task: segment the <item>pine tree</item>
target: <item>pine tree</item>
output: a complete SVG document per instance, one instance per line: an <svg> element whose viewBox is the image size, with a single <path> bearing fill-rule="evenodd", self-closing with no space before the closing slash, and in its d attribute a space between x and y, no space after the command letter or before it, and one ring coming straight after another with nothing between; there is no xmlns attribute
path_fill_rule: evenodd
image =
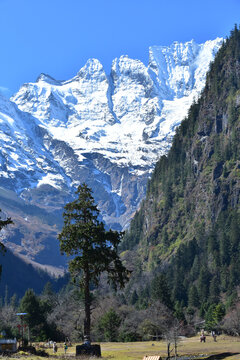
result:
<svg viewBox="0 0 240 360"><path fill-rule="evenodd" d="M28 289L25 293L25 294L21 300L20 303L19 311L22 313L27 313L27 314L24 318L30 330L32 336L35 340L42 341L46 339L47 335L44 330L45 322L44 312L42 310L39 298L37 296L32 289Z"/></svg>
<svg viewBox="0 0 240 360"><path fill-rule="evenodd" d="M166 276L162 273L160 273L154 278L151 284L151 295L154 300L158 300L159 301L163 304L167 306L168 308L172 308L173 306L171 300L170 292L169 287L167 283Z"/></svg>
<svg viewBox="0 0 240 360"><path fill-rule="evenodd" d="M230 228L230 236L231 250L233 255L238 251L238 247L240 242L240 229L238 221L238 215L236 211L233 214L231 221Z"/></svg>
<svg viewBox="0 0 240 360"><path fill-rule="evenodd" d="M220 259L221 265L229 265L230 259L230 246L228 237L222 232L220 234L220 240L219 238L220 243L219 245Z"/></svg>
<svg viewBox="0 0 240 360"><path fill-rule="evenodd" d="M223 318L225 314L225 308L223 304L219 304L217 305L213 304L209 306L206 312L205 317L206 324L205 325L207 330L212 330L217 329L219 323Z"/></svg>
<svg viewBox="0 0 240 360"><path fill-rule="evenodd" d="M184 270L181 266L180 268L176 268L175 271L173 280L171 298L173 303L177 301L180 303L182 300L185 306L187 302L187 297L186 290L183 283L184 277Z"/></svg>
<svg viewBox="0 0 240 360"><path fill-rule="evenodd" d="M41 295L41 304L45 311L49 313L56 305L57 303L57 296L55 292L53 291L52 284L49 282L48 281L45 285Z"/></svg>
<svg viewBox="0 0 240 360"><path fill-rule="evenodd" d="M219 281L217 277L218 276L214 276L211 281L210 283L209 290L209 300L211 304L218 304L220 299L220 294Z"/></svg>
<svg viewBox="0 0 240 360"><path fill-rule="evenodd" d="M193 285L189 287L188 298L188 305L194 307L198 307L199 305L199 297L197 289L195 285Z"/></svg>
<svg viewBox="0 0 240 360"><path fill-rule="evenodd" d="M218 250L218 242L216 238L216 236L213 231L208 238L208 253L213 253Z"/></svg>
<svg viewBox="0 0 240 360"><path fill-rule="evenodd" d="M81 184L76 191L78 198L65 206L65 211L63 215L64 219L64 225L62 231L59 235L61 253L65 253L73 258L69 262L69 270L73 279L78 282L80 287L83 291L84 295L85 312L84 329L84 335L90 342L91 314L91 304L90 283L98 285L100 273L106 272L108 276L108 280L116 286L123 287L127 280L129 273L122 263L117 253L117 249L123 234L111 230L105 231L103 223L98 221L99 212L92 196L92 190L85 184Z"/></svg>
<svg viewBox="0 0 240 360"><path fill-rule="evenodd" d="M208 299L209 290L210 274L206 266L203 265L200 270L200 273L198 281L198 291L200 299L200 300L204 302L205 301Z"/></svg>
<svg viewBox="0 0 240 360"><path fill-rule="evenodd" d="M18 300L17 302L17 296L15 293L10 299L10 306L13 306L11 307L16 308Z"/></svg>
<svg viewBox="0 0 240 360"><path fill-rule="evenodd" d="M110 309L109 311L104 314L100 320L99 327L104 333L105 340L108 341L117 341L118 333L118 329L121 323L121 319L119 315L116 313L114 309Z"/></svg>
<svg viewBox="0 0 240 360"><path fill-rule="evenodd" d="M133 305L137 303L138 299L139 298L137 293L136 290L134 290L131 296L130 300L130 304Z"/></svg>

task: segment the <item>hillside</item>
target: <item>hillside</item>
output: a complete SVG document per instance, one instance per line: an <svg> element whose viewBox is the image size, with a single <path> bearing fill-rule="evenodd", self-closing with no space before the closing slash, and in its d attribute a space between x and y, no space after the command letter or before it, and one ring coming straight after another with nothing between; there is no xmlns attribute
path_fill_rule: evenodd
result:
<svg viewBox="0 0 240 360"><path fill-rule="evenodd" d="M9 298L14 295L20 298L24 295L26 290L30 288L34 290L34 292L38 294L42 292L43 289L47 282L51 282L55 290L58 291L62 286L66 284L68 280L64 277L57 279L51 276L45 271L37 268L31 264L28 264L20 258L16 256L8 249L5 254L0 253L0 262L2 266L2 269L0 285L0 298L4 298L7 292Z"/></svg>
<svg viewBox="0 0 240 360"><path fill-rule="evenodd" d="M177 301L182 306L204 307L206 303L218 303L225 293L230 300L240 283L240 211L239 207L240 185L240 144L239 139L240 123L240 32L236 26L219 51L207 74L206 85L198 101L192 105L187 116L178 128L168 155L161 158L157 163L151 179L148 184L147 196L133 220L122 245L126 259L136 258L134 281L146 275L154 277L161 271L165 272L172 300L176 305ZM135 286L140 297L139 287Z"/></svg>

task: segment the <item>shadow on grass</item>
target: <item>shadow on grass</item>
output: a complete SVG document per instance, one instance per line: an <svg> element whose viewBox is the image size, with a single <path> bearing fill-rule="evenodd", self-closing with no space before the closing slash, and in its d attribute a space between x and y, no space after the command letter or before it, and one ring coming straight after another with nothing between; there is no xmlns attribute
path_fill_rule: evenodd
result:
<svg viewBox="0 0 240 360"><path fill-rule="evenodd" d="M201 357L197 356L191 357L193 356L182 356L176 358L179 360L214 360L223 360L232 356L239 355L240 355L240 353L236 353L224 352L226 353L222 353L213 355L206 357L205 358L203 354ZM164 358L165 360L170 359L168 360L172 360L175 358L173 357L169 358Z"/></svg>
<svg viewBox="0 0 240 360"><path fill-rule="evenodd" d="M225 352L227 353L215 354L217 355L212 355L204 359L205 360L222 360L228 357L229 357L240 354L240 353L235 353Z"/></svg>

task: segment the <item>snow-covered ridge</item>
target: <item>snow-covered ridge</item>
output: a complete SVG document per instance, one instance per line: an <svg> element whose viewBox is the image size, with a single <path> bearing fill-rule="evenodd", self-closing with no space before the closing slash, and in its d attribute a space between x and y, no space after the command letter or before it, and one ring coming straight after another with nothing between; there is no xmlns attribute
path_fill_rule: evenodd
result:
<svg viewBox="0 0 240 360"><path fill-rule="evenodd" d="M184 44L175 42L170 47L160 46L152 46L149 50L149 65L145 65L139 60L132 59L125 55L113 60L110 74L106 74L102 65L97 59L89 59L73 78L65 81L57 80L46 74L41 74L36 82L23 85L9 101L0 95L0 142L2 150L0 156L0 198L1 187L15 192L25 204L30 204L59 217L59 212L67 201L71 199L78 184L85 181L93 190L104 220L113 228L120 229L128 225L131 217L138 207L145 194L146 184L151 172L160 156L168 151L176 128L187 114L193 99L198 97L204 86L207 70L222 42L221 38L198 45L193 40ZM33 260L36 253L45 246L39 245L43 239L56 238L56 228L45 224L35 237L32 227L27 235L26 226L36 221L24 221L31 215L23 213L16 221L16 228L22 229L18 251L27 253ZM29 254L29 241L37 244L33 253ZM35 211L44 217L40 210ZM21 213L25 207L21 205Z"/></svg>
<svg viewBox="0 0 240 360"><path fill-rule="evenodd" d="M193 40L184 44L175 42L170 47L154 46L149 48L149 66L147 67L140 61L123 56L113 61L110 77L106 75L102 65L97 59L89 59L86 64L73 79L66 81L57 81L45 74L41 74L36 83L25 84L11 100L15 102L21 110L29 113L38 119L54 138L67 142L74 150L81 160L85 152L98 152L120 166L147 167L152 167L158 158L168 147L175 128L186 115L190 105L202 90L209 64L213 59L223 40L221 38L198 45Z"/></svg>

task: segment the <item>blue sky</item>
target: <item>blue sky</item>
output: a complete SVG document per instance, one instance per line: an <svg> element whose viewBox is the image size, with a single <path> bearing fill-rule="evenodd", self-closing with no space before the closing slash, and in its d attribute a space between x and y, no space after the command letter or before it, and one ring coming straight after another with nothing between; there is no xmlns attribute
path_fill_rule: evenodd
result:
<svg viewBox="0 0 240 360"><path fill-rule="evenodd" d="M174 41L180 41L184 42L193 39L198 43L211 39L228 36L235 23L240 24L240 0L234 0L117 0L0 0L0 90L8 96L17 91L23 83L35 81L40 73L46 73L57 79L62 80L68 79L74 76L90 57L98 58L102 63L107 73L109 73L112 60L116 57L123 55L142 60L147 66L148 60L148 47L152 45L169 45Z"/></svg>

